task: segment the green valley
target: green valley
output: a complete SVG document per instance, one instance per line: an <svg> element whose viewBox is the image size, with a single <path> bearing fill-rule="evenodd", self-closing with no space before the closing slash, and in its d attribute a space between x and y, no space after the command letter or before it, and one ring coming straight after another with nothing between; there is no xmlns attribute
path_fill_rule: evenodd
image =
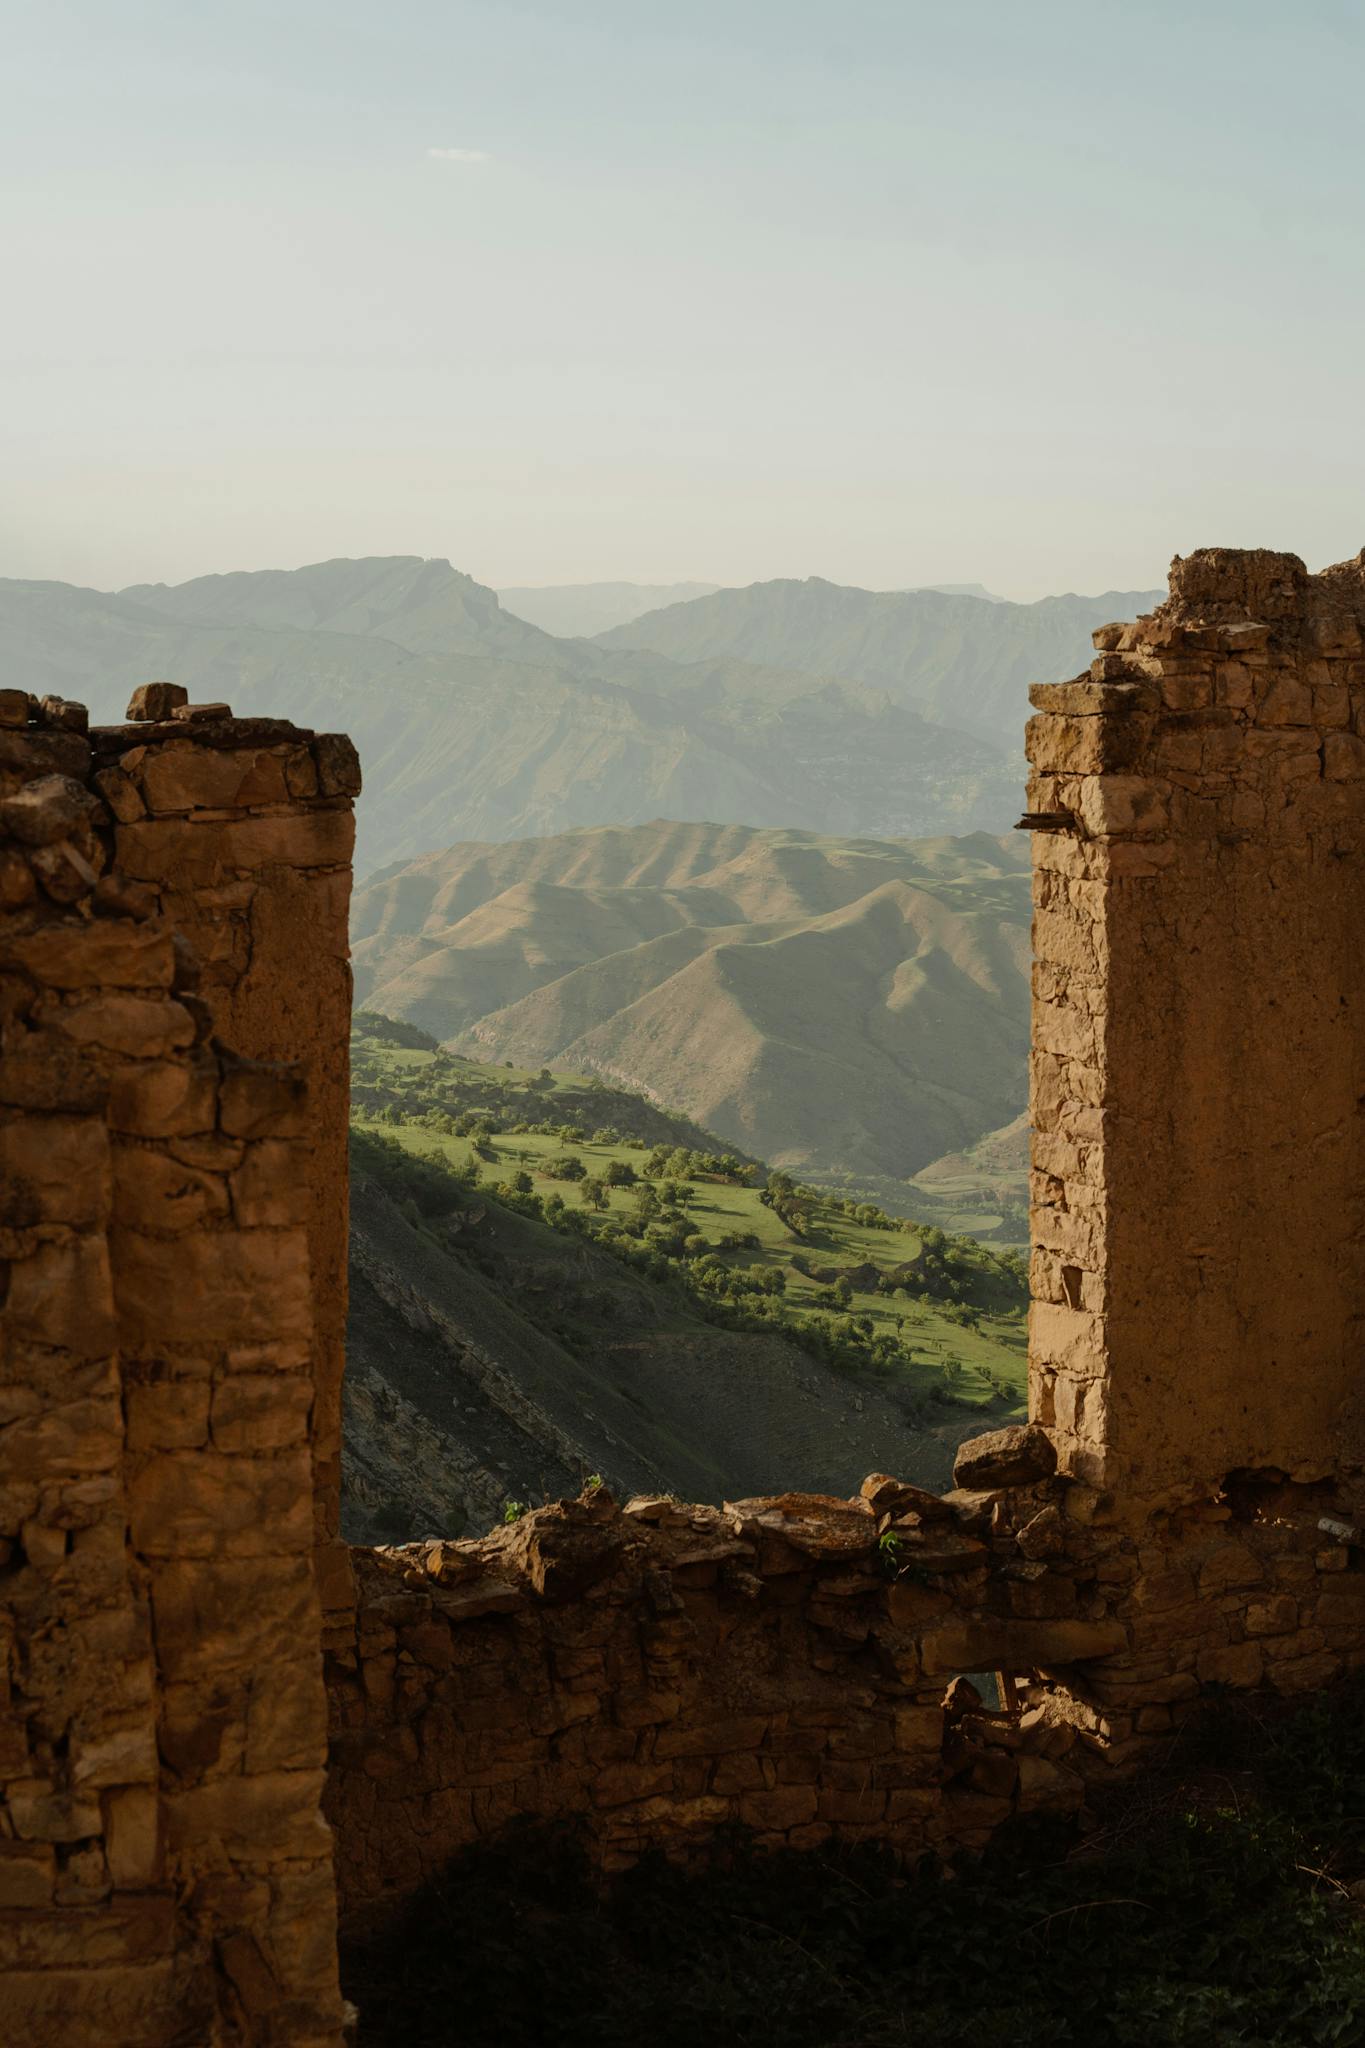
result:
<svg viewBox="0 0 1365 2048"><path fill-rule="evenodd" d="M348 1382L349 1512L354 1523L380 1533L427 1513L433 1485L472 1522L600 1470L609 1480L719 1500L770 1474L771 1482L849 1490L870 1460L943 1482L955 1443L984 1423L1017 1413L1024 1383L1024 1275L1020 1259L803 1185L723 1146L689 1121L589 1077L485 1065L443 1051L414 1027L360 1012L354 1042L352 1382Z"/></svg>

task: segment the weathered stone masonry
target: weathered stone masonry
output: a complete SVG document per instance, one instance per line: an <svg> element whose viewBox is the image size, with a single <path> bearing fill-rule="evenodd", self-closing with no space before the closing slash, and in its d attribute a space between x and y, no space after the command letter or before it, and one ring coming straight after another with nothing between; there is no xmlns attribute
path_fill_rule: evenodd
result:
<svg viewBox="0 0 1365 2048"><path fill-rule="evenodd" d="M1294 556L1207 551L1173 565L1170 600L1148 619L1102 629L1089 675L1033 690L1029 816L1035 848L1031 1425L967 1446L944 1498L875 1474L850 1502L798 1495L705 1508L587 1493L480 1539L347 1554L336 1538L337 1421L344 1284L345 898L354 758L345 741L178 707L153 685L131 726L86 736L76 709L0 693L0 1258L9 1262L0 1326L0 1971L16 2041L336 2044L336 1909L365 1926L462 1848L524 1817L574 1820L609 1869L656 1845L690 1857L735 1821L765 1846L813 1847L835 1833L952 1855L1020 1812L1075 1809L1092 1774L1138 1765L1214 1685L1305 1692L1365 1663L1361 1401L1365 779L1365 558L1311 578ZM960 1673L1001 1672L1006 1710L990 1714ZM324 1647L332 1733L324 1796Z"/></svg>
<svg viewBox="0 0 1365 2048"><path fill-rule="evenodd" d="M147 719L185 694L154 687L139 724L87 737L79 708L0 693L0 1258L7 1262L0 1330L0 2010L5 2043L333 2043L340 2039L331 1843L319 1809L327 1744L315 1554L313 1439L323 1499L334 1486L337 1302L318 1298L344 1232L344 1126L328 1126L329 1086L344 1081L347 1005L345 913L355 764L348 745L265 721ZM308 1071L243 1055L304 1048L315 1030L324 1049Z"/></svg>

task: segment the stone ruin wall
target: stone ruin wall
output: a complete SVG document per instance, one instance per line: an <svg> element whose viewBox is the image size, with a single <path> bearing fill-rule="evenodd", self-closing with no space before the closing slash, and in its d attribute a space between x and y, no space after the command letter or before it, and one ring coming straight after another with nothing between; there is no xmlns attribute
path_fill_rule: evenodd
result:
<svg viewBox="0 0 1365 2048"><path fill-rule="evenodd" d="M573 1819L611 1869L655 1845L688 1856L734 1821L767 1847L875 1837L909 1854L977 1846L1014 1813L1076 1808L1092 1775L1135 1764L1215 1685L1309 1691L1365 1663L1360 1414L1361 860L1365 818L1365 560L1310 578L1295 557L1208 551L1173 566L1171 600L1145 621L1102 629L1089 676L1034 689L1029 807L1035 850L1033 1425L969 1446L943 1499L875 1474L851 1502L796 1495L711 1509L585 1494L475 1541L348 1554L336 1541L337 1405L344 1276L345 877L354 764L345 744L270 722L155 718L85 739L67 709L0 701L0 830L8 1287L0 1457L10 1694L0 1722L0 1957L33 2040L78 2010L101 2041L336 2042L335 1909L363 1928L462 1848L521 1819ZM336 1881L319 1808L323 1761L321 1644L326 1649ZM39 780L56 773L86 793L58 834ZM989 1712L961 1673L1000 1672L1005 1711Z"/></svg>
<svg viewBox="0 0 1365 2048"><path fill-rule="evenodd" d="M1365 556L1310 578L1295 556L1210 549L1173 564L1169 602L1137 624L1102 628L1089 676L1032 691L1030 808L1045 828L1035 832L1034 1136L1032 1414L1053 1432L1065 1469L1141 1504L1196 1498L1232 1471L1275 1469L1306 1484L1358 1466L1364 1437L1360 1381L1365 1219L1365 947L1361 946L1365 832Z"/></svg>
<svg viewBox="0 0 1365 2048"><path fill-rule="evenodd" d="M344 1296L345 1070L349 997L346 921L355 761L349 742L227 716L156 718L186 694L153 685L133 726L87 734L81 708L0 692L0 1360L0 2031L7 2043L339 2042L331 1840L320 1811L327 1742L316 1553L335 1585L336 1419Z"/></svg>
<svg viewBox="0 0 1365 2048"><path fill-rule="evenodd" d="M734 1821L768 1845L811 1846L833 1833L876 1836L910 1853L977 1843L1011 1813L1079 1805L1088 1775L1138 1761L1212 1685L1308 1691L1365 1662L1360 1398L1362 1131L1362 857L1365 841L1365 559L1311 579L1295 557L1208 551L1173 565L1170 600L1147 620L1101 629L1089 674L1032 691L1029 815L1035 852L1031 1409L1036 1431L970 1452L942 1502L875 1478L851 1504L792 1498L698 1511L663 1502L547 1509L481 1542L408 1546L366 1560L354 1631L332 1638L333 1814L343 1912L369 1912L516 1816L574 1817L612 1865L655 1843L685 1854ZM1019 1711L992 1716L953 1677L997 1671ZM576 1575L553 1562L560 1545L596 1558Z"/></svg>

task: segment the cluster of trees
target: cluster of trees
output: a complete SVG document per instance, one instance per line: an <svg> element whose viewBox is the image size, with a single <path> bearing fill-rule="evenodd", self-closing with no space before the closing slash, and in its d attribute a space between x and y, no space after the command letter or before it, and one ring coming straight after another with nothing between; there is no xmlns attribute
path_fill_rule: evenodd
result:
<svg viewBox="0 0 1365 2048"><path fill-rule="evenodd" d="M778 1265L735 1260L734 1253L761 1250L757 1232L731 1229L711 1242L692 1213L699 1179L752 1186L762 1172L735 1153L623 1135L618 1124L560 1120L543 1114L553 1077L544 1069L535 1082L501 1083L480 1069L452 1085L446 1074L456 1055L386 1074L403 1092L377 1109L381 1120L468 1139L475 1157L459 1168L439 1156L415 1157L390 1137L356 1131L357 1162L379 1179L413 1222L441 1237L440 1218L468 1204L473 1190L562 1234L584 1236L650 1281L683 1288L695 1313L730 1328L778 1329L833 1365L892 1371L918 1362L905 1337L907 1315L894 1313L894 1333L857 1304L870 1279L826 1276L810 1307L787 1298L787 1273ZM921 1249L913 1262L877 1271L876 1291L898 1302L933 1304L936 1314L970 1329L979 1323L980 1303L1016 1308L1027 1297L1024 1261L892 1216L872 1202L818 1192L779 1169L767 1172L759 1197L795 1238L789 1266L804 1277L814 1277L805 1242L822 1242L817 1216L831 1212L866 1230L917 1230ZM530 1133L555 1138L560 1150L542 1162L523 1149L520 1166L508 1173L506 1144L499 1155L492 1140ZM962 1363L949 1359L929 1399L957 1399ZM574 1148L590 1143L630 1150L636 1156L595 1165ZM612 1206L612 1190L630 1190L629 1204ZM502 1169L504 1179L481 1175L479 1162ZM534 1122L525 1116L532 1103L543 1112Z"/></svg>
<svg viewBox="0 0 1365 2048"><path fill-rule="evenodd" d="M439 1046L432 1036L421 1028L363 1009L353 1017L352 1074L354 1099L374 1116L397 1110L400 1120L421 1123L427 1110L459 1120L470 1115L490 1120L499 1132L544 1131L553 1106L575 1134L565 1142L584 1142L590 1130L596 1142L675 1150L684 1137L694 1142L705 1135L682 1113L591 1077L568 1081L544 1066L536 1076L505 1075ZM431 1053L430 1061L401 1066L383 1054L396 1049ZM549 1120L551 1133L560 1126Z"/></svg>

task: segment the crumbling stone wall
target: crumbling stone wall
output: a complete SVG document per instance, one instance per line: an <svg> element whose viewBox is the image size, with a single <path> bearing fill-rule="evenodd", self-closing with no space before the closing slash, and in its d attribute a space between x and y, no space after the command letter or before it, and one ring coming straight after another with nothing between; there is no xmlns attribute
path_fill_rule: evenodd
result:
<svg viewBox="0 0 1365 2048"><path fill-rule="evenodd" d="M1042 1704L1022 1719L990 1715L969 1685L944 1696L956 1673L1002 1661L1031 1666L1112 1652L1123 1633L1073 1596L1067 1614L1032 1618L997 1565L1023 1559L989 1492L963 1493L945 1501L877 1474L850 1503L805 1494L742 1502L720 1510L643 1497L621 1509L602 1489L531 1514L484 1540L413 1545L368 1554L360 1563L356 1633L333 1657L333 1763L328 1806L336 1828L342 1908L360 1918L436 1873L455 1852L524 1816L581 1823L604 1869L619 1868L653 1845L684 1856L705 1848L727 1823L747 1828L761 1847L811 1848L834 1835L887 1840L908 1854L980 1843L1010 1812L1078 1804L1082 1780L1063 1763L1077 1731ZM1029 1525L1057 1517L1046 1482L1016 1490L1013 1508Z"/></svg>
<svg viewBox="0 0 1365 2048"><path fill-rule="evenodd" d="M611 1865L657 1843L683 1855L735 1821L767 1845L811 1845L831 1831L874 1834L908 1853L973 1845L1012 1812L1078 1803L1088 1774L1139 1761L1214 1685L1307 1691L1365 1662L1360 1335L1362 1324L1362 854L1365 850L1365 558L1311 579L1295 557L1210 551L1173 565L1171 599L1147 620L1102 629L1089 675L1032 691L1030 815L1036 854L1031 1430L965 1448L957 1489L940 1501L881 1479L855 1501L750 1501L719 1512L648 1502L549 1508L480 1543L409 1546L365 1559L354 1626L332 1636L333 1812L344 1911L358 1913L409 1889L457 1849L520 1816L576 1818ZM997 1670L1008 1711L992 1718L955 1678ZM586 1575L558 1568L561 1550L596 1556Z"/></svg>
<svg viewBox="0 0 1365 2048"><path fill-rule="evenodd" d="M363 1918L407 1894L457 1850L522 1818L575 1820L610 1869L655 1845L690 1856L735 1822L767 1846L811 1847L833 1832L882 1838L908 1854L977 1846L1014 1813L1076 1808L1090 1773L1138 1763L1216 1685L1304 1692L1365 1664L1365 1458L1362 1454L1361 862L1365 847L1365 558L1311 578L1294 556L1208 551L1173 565L1171 599L1147 620L1102 629L1089 675L1032 693L1030 813L1036 856L1031 1424L967 1445L942 1499L878 1474L849 1502L797 1495L708 1509L589 1493L478 1540L353 1554L337 1542L337 1463L345 1218L346 886L356 762L347 742L187 704L165 684L137 693L131 725L87 736L80 708L0 691L0 1679L0 1951L7 2041L324 2045L340 2041L332 1841L322 1817L326 1648L333 1738L326 1795L344 1911ZM965 1673L998 1672L1002 1706L989 1710Z"/></svg>
<svg viewBox="0 0 1365 2048"><path fill-rule="evenodd" d="M340 2040L331 1841L320 1811L326 1732L314 1546L312 1423L328 1324L316 1315L317 1117L304 1070L244 1057L220 1031L221 955L186 938L243 924L269 944L292 862L344 877L349 825L342 793L326 790L338 745L283 726L210 717L141 721L135 734L87 735L81 708L6 690L0 694L0 1351L0 2025L6 2043L334 2043ZM338 925L319 914L309 944L321 958L344 943L344 884L333 879Z"/></svg>

